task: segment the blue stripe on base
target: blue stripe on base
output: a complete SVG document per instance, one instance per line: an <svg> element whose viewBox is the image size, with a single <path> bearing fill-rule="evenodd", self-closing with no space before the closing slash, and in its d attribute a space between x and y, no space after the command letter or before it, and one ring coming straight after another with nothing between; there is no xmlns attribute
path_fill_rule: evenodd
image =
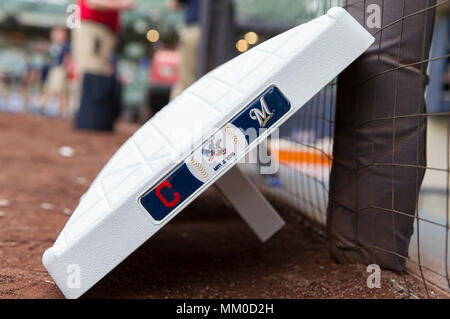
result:
<svg viewBox="0 0 450 319"><path fill-rule="evenodd" d="M176 208L185 201L201 187L204 183L195 178L189 170L186 164L183 163L178 166L170 173L156 186L152 188L141 197L140 202L150 215L157 221L161 221L171 213ZM269 128L285 115L291 108L289 101L288 101L277 87L271 86L241 112L230 121L233 125L245 131L252 128L256 130L257 137L259 136L261 128L265 129ZM263 108L262 102L267 106L266 111ZM246 136L248 144L250 143L249 136ZM224 168L222 167L217 173Z"/></svg>

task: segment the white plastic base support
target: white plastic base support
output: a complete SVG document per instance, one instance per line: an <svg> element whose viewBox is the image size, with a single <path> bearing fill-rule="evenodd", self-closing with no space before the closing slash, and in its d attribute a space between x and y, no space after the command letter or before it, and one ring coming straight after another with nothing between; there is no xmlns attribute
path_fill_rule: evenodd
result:
<svg viewBox="0 0 450 319"><path fill-rule="evenodd" d="M285 224L283 220L254 184L249 179L236 165L223 175L215 184L218 189L222 193L243 219L251 228L260 240L264 242L276 233Z"/></svg>
<svg viewBox="0 0 450 319"><path fill-rule="evenodd" d="M253 48L205 75L159 112L134 134L116 153L102 170L86 193L54 244L44 253L43 264L65 296L69 298L77 298L89 289L159 230L207 188L211 186L253 148L267 137L359 56L373 43L374 39L357 21L342 8L333 8L325 15L277 36ZM265 204L259 207L267 217L268 223L258 224L255 216L242 199L234 199L235 194L228 191L233 173L219 183L244 217L256 230L262 240L267 238L281 223ZM254 140L248 141L239 130L241 123L245 127L266 128ZM224 142L216 133L228 136ZM250 205L258 207L259 199Z"/></svg>

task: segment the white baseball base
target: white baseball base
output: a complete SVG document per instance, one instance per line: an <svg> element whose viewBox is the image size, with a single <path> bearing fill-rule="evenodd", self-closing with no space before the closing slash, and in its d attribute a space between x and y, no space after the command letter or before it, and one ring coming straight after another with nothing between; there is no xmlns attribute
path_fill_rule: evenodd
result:
<svg viewBox="0 0 450 319"><path fill-rule="evenodd" d="M327 14L312 21L294 28L259 45L219 67L201 78L150 120L123 145L105 166L82 199L53 246L44 253L43 264L65 296L69 298L78 298L160 229L201 193L227 172L249 151L268 136L367 49L375 39L342 8L332 8ZM233 201L235 194L230 186L237 171L227 176L218 185L249 224L253 226L260 238L264 240L282 226L282 221L267 207L259 207L257 201L245 204L242 198ZM250 141L239 128L266 128ZM265 213L269 223L261 224L256 223L258 210ZM253 213L249 213L250 208L255 208Z"/></svg>

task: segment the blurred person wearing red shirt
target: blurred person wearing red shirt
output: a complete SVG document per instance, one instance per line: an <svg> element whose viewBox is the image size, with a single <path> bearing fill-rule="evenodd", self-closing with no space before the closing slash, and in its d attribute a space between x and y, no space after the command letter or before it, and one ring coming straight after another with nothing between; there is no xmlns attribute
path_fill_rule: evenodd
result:
<svg viewBox="0 0 450 319"><path fill-rule="evenodd" d="M68 76L67 63L70 57L70 44L68 37L67 30L62 27L56 27L51 31L50 38L51 42L49 52L51 60L49 73L45 81L42 94L41 103L41 113L45 114L50 99L56 98L58 102L58 115L63 117L67 115L67 102L69 86L68 81Z"/></svg>
<svg viewBox="0 0 450 319"><path fill-rule="evenodd" d="M121 26L120 16L122 11L134 8L135 0L78 0L81 22L80 27L73 30L72 47L74 59L81 81L81 86L80 106L76 118L76 127L81 129L104 130L113 130L113 121L117 118L120 108L120 85L115 78L115 51L118 40L118 35Z"/></svg>
<svg viewBox="0 0 450 319"><path fill-rule="evenodd" d="M80 73L87 72L101 74L111 74L113 71L111 67L111 63L117 42L117 34L120 29L120 11L132 9L134 5L135 0L78 0L78 4L80 8L81 27L73 29L73 37L72 41L74 58Z"/></svg>

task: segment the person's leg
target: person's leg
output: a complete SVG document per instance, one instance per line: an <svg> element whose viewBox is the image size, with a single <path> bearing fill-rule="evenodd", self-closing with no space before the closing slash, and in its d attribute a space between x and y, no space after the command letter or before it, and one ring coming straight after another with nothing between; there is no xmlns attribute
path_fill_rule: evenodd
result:
<svg viewBox="0 0 450 319"><path fill-rule="evenodd" d="M82 83L81 82L80 106L76 117L75 126L78 128L98 130L112 130L115 117L111 114L115 114L114 105L115 104L114 85L110 84L114 81L113 76L114 69L111 64L116 44L116 35L109 28L98 23L83 21L79 34L85 43L79 43L78 48L83 48L83 52L78 52L77 63L81 63L80 67ZM74 40L79 41L79 37Z"/></svg>
<svg viewBox="0 0 450 319"><path fill-rule="evenodd" d="M69 115L67 107L67 92L63 91L58 96L58 105L59 109L58 112L59 116L63 118L68 116Z"/></svg>
<svg viewBox="0 0 450 319"><path fill-rule="evenodd" d="M62 66L57 66L52 69L50 81L50 92L51 96L57 100L58 106L58 117L65 117L67 113L66 109L67 87L67 73L66 69Z"/></svg>
<svg viewBox="0 0 450 319"><path fill-rule="evenodd" d="M197 68L198 50L201 33L200 27L196 26L187 26L180 31L180 40L178 48L178 52L180 57L179 74L179 78L177 82L171 90L171 100L182 93L187 87L194 83L197 77Z"/></svg>
<svg viewBox="0 0 450 319"><path fill-rule="evenodd" d="M67 101L69 117L70 116L74 116L78 110L80 97L80 85L79 80L75 80L77 81L69 81L68 88L68 103Z"/></svg>
<svg viewBox="0 0 450 319"><path fill-rule="evenodd" d="M51 97L50 88L50 75L51 69L43 86L42 91L41 97L39 103L39 113L42 115L44 115L46 111L47 107L47 105Z"/></svg>

